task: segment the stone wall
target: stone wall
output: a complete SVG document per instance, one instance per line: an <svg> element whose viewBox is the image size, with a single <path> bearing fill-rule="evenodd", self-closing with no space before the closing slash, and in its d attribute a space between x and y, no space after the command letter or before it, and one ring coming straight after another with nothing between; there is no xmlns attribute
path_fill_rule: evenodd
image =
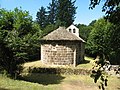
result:
<svg viewBox="0 0 120 90"><path fill-rule="evenodd" d="M81 54L80 58L81 56L80 60L83 61L84 60L85 48L85 43L81 43L81 52L80 56Z"/></svg>
<svg viewBox="0 0 120 90"><path fill-rule="evenodd" d="M60 65L72 65L76 66L76 64L80 63L80 55L81 57L80 53L81 49L80 50L81 46L79 41L79 43L77 42L72 42L68 41L70 42L63 41L59 42L51 41L52 42L48 42L41 45L41 59L44 64Z"/></svg>

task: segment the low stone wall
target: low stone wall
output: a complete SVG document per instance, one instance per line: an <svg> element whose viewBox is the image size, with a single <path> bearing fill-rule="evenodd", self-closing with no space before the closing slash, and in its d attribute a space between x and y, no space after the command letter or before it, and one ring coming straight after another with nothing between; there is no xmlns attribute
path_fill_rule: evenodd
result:
<svg viewBox="0 0 120 90"><path fill-rule="evenodd" d="M60 67L54 68L47 68L43 67L45 68L30 68L25 71L21 72L24 73L37 73L42 74L46 73L47 74L64 74L67 75L65 74L72 75L90 75L91 74L91 70L86 69L74 68L58 68Z"/></svg>

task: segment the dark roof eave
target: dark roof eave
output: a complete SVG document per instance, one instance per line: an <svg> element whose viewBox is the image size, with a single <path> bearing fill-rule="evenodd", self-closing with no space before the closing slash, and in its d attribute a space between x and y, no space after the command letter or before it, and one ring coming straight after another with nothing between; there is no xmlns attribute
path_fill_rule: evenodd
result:
<svg viewBox="0 0 120 90"><path fill-rule="evenodd" d="M59 40L50 40L42 39L39 41L74 41L86 43L85 41L79 40L61 40L63 39Z"/></svg>

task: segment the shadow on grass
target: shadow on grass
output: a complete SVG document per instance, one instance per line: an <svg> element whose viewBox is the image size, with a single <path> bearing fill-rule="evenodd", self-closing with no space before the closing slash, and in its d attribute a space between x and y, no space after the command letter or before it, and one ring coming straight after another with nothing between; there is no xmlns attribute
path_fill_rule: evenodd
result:
<svg viewBox="0 0 120 90"><path fill-rule="evenodd" d="M62 82L62 80L66 77L60 76L62 75L50 74L43 74L35 73L31 73L27 75L23 77L22 76L22 80L29 81L30 82L37 83L45 85L54 84L58 84Z"/></svg>
<svg viewBox="0 0 120 90"><path fill-rule="evenodd" d="M120 88L116 88L119 90L120 90Z"/></svg>
<svg viewBox="0 0 120 90"><path fill-rule="evenodd" d="M88 60L84 60L80 63L82 64L86 64L91 62Z"/></svg>
<svg viewBox="0 0 120 90"><path fill-rule="evenodd" d="M119 79L120 79L120 77L116 77Z"/></svg>
<svg viewBox="0 0 120 90"><path fill-rule="evenodd" d="M0 88L0 90L8 90L10 89Z"/></svg>

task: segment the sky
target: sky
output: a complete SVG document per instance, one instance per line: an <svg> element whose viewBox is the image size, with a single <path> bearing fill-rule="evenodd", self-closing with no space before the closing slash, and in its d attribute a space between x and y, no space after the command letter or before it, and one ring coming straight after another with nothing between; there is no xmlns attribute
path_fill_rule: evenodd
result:
<svg viewBox="0 0 120 90"><path fill-rule="evenodd" d="M76 16L74 23L75 24L80 24L78 23L83 24L89 25L90 22L94 20L96 20L104 16L104 14L101 9L102 8L102 4L101 4L94 9L92 10L89 9L90 0L76 0L75 5L77 8L75 18ZM38 10L39 10L41 6L47 7L51 1L52 0L0 0L0 8L5 8L7 10L14 10L14 8L18 7L18 8L22 7L22 11L23 10L29 11L30 14L33 18L34 21L36 18L36 14Z"/></svg>

